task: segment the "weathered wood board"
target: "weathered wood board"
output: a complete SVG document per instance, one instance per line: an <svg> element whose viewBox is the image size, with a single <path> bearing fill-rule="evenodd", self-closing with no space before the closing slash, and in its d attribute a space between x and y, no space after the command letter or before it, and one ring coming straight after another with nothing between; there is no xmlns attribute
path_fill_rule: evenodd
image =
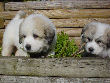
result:
<svg viewBox="0 0 110 83"><path fill-rule="evenodd" d="M0 2L0 12L3 11L4 11L4 3L2 2Z"/></svg>
<svg viewBox="0 0 110 83"><path fill-rule="evenodd" d="M21 10L26 9L61 9L61 8L65 9L66 7L66 9L75 8L110 8L110 0L99 0L101 1L97 0L75 0L73 1L36 1L38 2L35 1L31 2L33 1L23 2L9 2L5 4L5 10L20 10L23 9Z"/></svg>
<svg viewBox="0 0 110 83"><path fill-rule="evenodd" d="M65 19L70 18L109 18L110 16L109 12L110 14L110 9L57 9L53 10L27 10L29 11L25 10L28 14L34 13L32 12L43 14L50 18L64 18L62 19L67 18ZM5 12L0 12L0 17L3 17L5 19L12 19L13 15L14 17L17 11L3 11Z"/></svg>
<svg viewBox="0 0 110 83"><path fill-rule="evenodd" d="M61 33L59 32L64 31L67 35L68 33L69 37L80 37L82 29L83 28L57 28L57 33Z"/></svg>
<svg viewBox="0 0 110 83"><path fill-rule="evenodd" d="M67 77L84 77L82 78L87 77L110 77L110 59L94 58L78 58L80 59L76 58L42 58L44 59L38 58L39 59L32 58L28 58L24 57L20 58L16 57L0 57L0 74L3 75L12 75L16 76L17 74L17 76L21 75L26 76L46 76L46 77L50 76Z"/></svg>
<svg viewBox="0 0 110 83"><path fill-rule="evenodd" d="M71 28L69 27L74 28L79 27L77 28L82 27L83 27L88 23L93 22L91 21L96 21L110 24L110 18L72 18L70 19L51 19L53 23L54 23L56 27L61 28L59 27L63 28L61 27L65 28L64 27L68 28L66 27ZM5 20L5 23L4 21L3 23L4 20L0 20L2 21L0 24L2 25L2 29L4 25L5 27L9 22L11 20Z"/></svg>
<svg viewBox="0 0 110 83"><path fill-rule="evenodd" d="M0 29L3 28L4 28L5 24L4 26L4 22L5 22L3 18L0 17Z"/></svg>
<svg viewBox="0 0 110 83"><path fill-rule="evenodd" d="M0 83L110 83L110 78L71 78L57 77L38 77L32 76L34 77L28 76L5 76L1 75L0 78Z"/></svg>

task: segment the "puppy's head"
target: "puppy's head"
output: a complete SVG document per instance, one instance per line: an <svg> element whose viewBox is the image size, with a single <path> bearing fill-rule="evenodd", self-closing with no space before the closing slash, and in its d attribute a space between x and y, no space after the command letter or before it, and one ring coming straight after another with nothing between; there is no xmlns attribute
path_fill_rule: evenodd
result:
<svg viewBox="0 0 110 83"><path fill-rule="evenodd" d="M20 43L21 43L24 50L25 51L31 53L37 53L44 52L48 51L53 41L55 34L55 27L51 21L46 17L42 15L38 14L34 14L30 15L27 17L25 19L21 24L19 34L20 32Z"/></svg>
<svg viewBox="0 0 110 83"><path fill-rule="evenodd" d="M99 55L100 54L104 51L106 51L109 47L110 49L110 25L102 23L97 22L93 22L88 24L82 29L82 34L81 32L82 36L81 34L82 42L85 43L85 48L88 53Z"/></svg>

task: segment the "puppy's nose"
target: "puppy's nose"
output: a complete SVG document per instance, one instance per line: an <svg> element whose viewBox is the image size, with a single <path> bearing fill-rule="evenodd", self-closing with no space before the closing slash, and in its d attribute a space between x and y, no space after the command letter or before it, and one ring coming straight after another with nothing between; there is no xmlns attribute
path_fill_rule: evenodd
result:
<svg viewBox="0 0 110 83"><path fill-rule="evenodd" d="M24 47L28 50L31 50L31 46L32 45L28 44Z"/></svg>
<svg viewBox="0 0 110 83"><path fill-rule="evenodd" d="M90 52L93 52L94 50L91 46L89 49Z"/></svg>

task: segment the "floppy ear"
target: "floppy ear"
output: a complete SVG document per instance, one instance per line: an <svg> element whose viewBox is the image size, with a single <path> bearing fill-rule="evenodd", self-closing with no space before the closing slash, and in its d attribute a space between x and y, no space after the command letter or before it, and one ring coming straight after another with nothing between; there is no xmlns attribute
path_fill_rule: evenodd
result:
<svg viewBox="0 0 110 83"><path fill-rule="evenodd" d="M82 43L86 42L86 34L85 33L89 26L88 27L88 23L86 26L84 26L83 30L82 28L81 37Z"/></svg>
<svg viewBox="0 0 110 83"><path fill-rule="evenodd" d="M53 41L55 34L55 30L53 29L46 29L44 35L45 33L45 38L48 42L48 44L51 44Z"/></svg>
<svg viewBox="0 0 110 83"><path fill-rule="evenodd" d="M88 28L90 26L87 25L86 24L82 30L81 35L85 33L85 32Z"/></svg>

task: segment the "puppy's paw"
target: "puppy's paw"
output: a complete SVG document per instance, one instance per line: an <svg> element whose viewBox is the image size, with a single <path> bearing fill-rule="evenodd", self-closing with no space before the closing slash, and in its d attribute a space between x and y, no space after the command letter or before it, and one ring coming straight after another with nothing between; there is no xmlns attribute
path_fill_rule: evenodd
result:
<svg viewBox="0 0 110 83"><path fill-rule="evenodd" d="M20 56L29 57L29 54L25 52L21 49L17 50L17 52L15 54L15 56Z"/></svg>

